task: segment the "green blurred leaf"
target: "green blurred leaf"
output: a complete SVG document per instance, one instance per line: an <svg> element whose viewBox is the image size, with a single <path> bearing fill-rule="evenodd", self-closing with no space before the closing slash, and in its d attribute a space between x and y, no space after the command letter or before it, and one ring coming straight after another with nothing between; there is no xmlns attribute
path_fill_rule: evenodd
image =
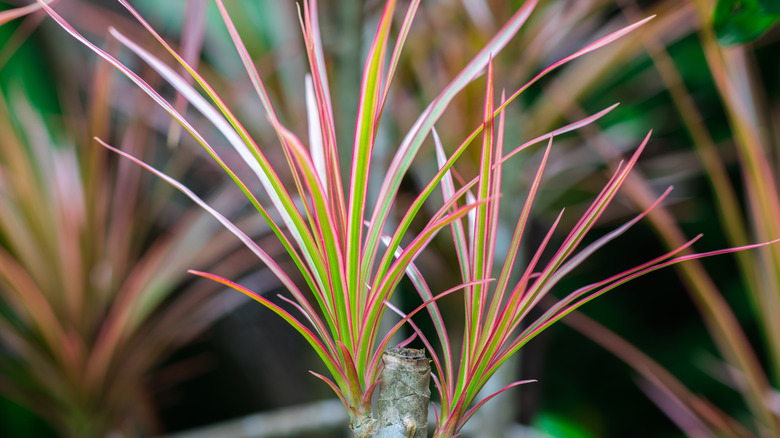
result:
<svg viewBox="0 0 780 438"><path fill-rule="evenodd" d="M18 436L33 436L43 438L52 438L57 436L55 432L39 417L27 409L3 397L0 397L0 436L7 436L11 437Z"/></svg>
<svg viewBox="0 0 780 438"><path fill-rule="evenodd" d="M776 14L780 14L780 1L776 0L759 0L758 2L767 12Z"/></svg>
<svg viewBox="0 0 780 438"><path fill-rule="evenodd" d="M574 421L557 414L549 412L544 412L539 414L534 422L534 427L539 430L553 437L582 438L595 438L594 434L590 432L586 428Z"/></svg>
<svg viewBox="0 0 780 438"><path fill-rule="evenodd" d="M768 29L775 24L780 16L780 1L776 0L719 0L713 16L713 23L719 42L723 45L743 44L751 42L758 38Z"/></svg>

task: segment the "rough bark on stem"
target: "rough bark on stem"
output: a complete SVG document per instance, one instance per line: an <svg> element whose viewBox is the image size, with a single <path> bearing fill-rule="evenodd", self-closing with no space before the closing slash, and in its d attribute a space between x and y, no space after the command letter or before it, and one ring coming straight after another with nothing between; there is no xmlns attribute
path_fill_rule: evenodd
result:
<svg viewBox="0 0 780 438"><path fill-rule="evenodd" d="M427 438L427 428L428 406L430 399L430 364L425 355L425 350L421 350L401 348L392 348L385 351L383 355L384 368L382 372L378 404L378 417L376 438Z"/></svg>

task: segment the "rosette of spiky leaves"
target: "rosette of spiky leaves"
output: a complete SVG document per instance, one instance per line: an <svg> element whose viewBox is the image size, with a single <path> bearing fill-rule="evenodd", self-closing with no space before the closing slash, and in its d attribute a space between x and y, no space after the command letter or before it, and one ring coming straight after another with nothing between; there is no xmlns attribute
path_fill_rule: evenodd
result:
<svg viewBox="0 0 780 438"><path fill-rule="evenodd" d="M762 88L766 72L758 67L765 60L759 44L725 47L719 44L713 23L714 2L694 0L686 2L667 0L646 4L632 0L617 2L624 14L610 14L611 27L623 20L635 20L651 10L659 17L631 36L598 55L570 65L546 86L544 98L529 106L520 131L543 132L563 118L575 117L584 110L581 104L607 88L618 100L627 95L646 114L677 114L686 132L664 130L663 137L676 138L683 147L677 152L668 151L663 154L665 162L679 162L694 149L698 158L684 168L700 168L710 184L710 191L696 192L696 209L708 198L718 214L707 215L704 227L717 226L730 246L775 239L778 235L777 167L766 154L772 143L763 133L766 99L775 99L771 89ZM747 416L728 411L748 429L760 436L780 435L780 412L773 405L775 398L765 396L778 391L780 360L778 284L778 246L761 251L737 252L735 270L725 275L731 282L720 281L704 264L694 261L677 266L681 283L668 286L688 290L721 357L727 363L721 376L740 376L726 381L744 400L744 408L752 413ZM551 38L581 37L606 24L587 17L601 16L615 4L599 2L578 2L576 10L563 1L529 19L526 29L534 40L527 51L542 60L555 46L548 43ZM719 436L750 436L733 427L731 418L722 419L709 400L685 395L656 376L649 380L660 387L656 394L664 394L665 411L690 434L690 425L695 424L695 433ZM698 74L712 77L711 99L720 101L734 140L718 141L725 134L712 126L725 126L702 89L691 89L690 57L680 56L673 46L685 38L705 54ZM644 84L649 76L657 73L672 101L647 105L651 99L640 97L622 74L613 83L608 77L625 69L626 64L648 55L654 61L635 76ZM674 219L671 208L660 204L647 218L667 248L677 248L687 240L680 224ZM622 191L638 211L645 209L655 201L653 177L635 170ZM610 141L608 132L592 128L581 132L597 153L610 163L621 151ZM756 349L751 343L756 342L742 326L757 324L764 347ZM743 297L752 303L752 312L743 314L729 307ZM733 182L736 168L744 181L744 190ZM557 174L566 173L562 160L556 162ZM650 367L643 363L635 365L643 375ZM495 8L496 16L507 10L507 4ZM455 47L467 47L468 34ZM642 117L643 123L656 124L652 117ZM604 336L600 343L606 343L613 336ZM683 192L693 189L684 182ZM766 360L756 351L764 349ZM685 410L693 415L677 415Z"/></svg>
<svg viewBox="0 0 780 438"><path fill-rule="evenodd" d="M597 250L624 233L643 218L669 194L671 186L643 212L621 226L580 249L588 233L616 195L636 163L650 138L649 134L626 163L620 163L606 185L572 228L549 261L541 266L540 261L562 216L561 212L517 281L509 285L533 202L537 193L552 144L553 133L534 139L503 156L504 115L500 110L507 101L503 97L498 111L495 107L491 62L488 68L483 124L466 142L470 142L481 130L483 139L479 175L458 190L476 187L477 196L469 195L476 207L469 213L466 227L458 218L451 226L465 287L465 326L458 374L453 373L454 360L449 346L448 333L437 323L437 328L444 353L441 359L423 335L418 331L431 352L437 372L434 378L442 400L435 437L452 437L484 403L504 391L529 381L514 382L481 400L476 400L480 391L503 363L540 332L594 298L627 282L664 267L690 260L766 246L774 241L703 253L679 255L691 246L701 235L664 254L638 266L612 276L602 281L579 288L552 306L533 322L526 322L529 313L565 275L574 269ZM545 138L550 139L515 228L506 256L495 281L489 281L494 273L502 181L502 165L511 155ZM408 272L422 297L430 297L430 292L419 272L411 265ZM448 171L441 186L445 200L454 195L454 182ZM442 168L448 161L440 141L434 130L434 137L439 163ZM441 322L435 299L430 299L419 308L428 307L436 322ZM588 119L555 131L562 133L587 123Z"/></svg>
<svg viewBox="0 0 780 438"><path fill-rule="evenodd" d="M281 316L306 338L331 373L332 380L318 375L331 386L347 407L356 430L370 421L370 398L378 379L379 360L392 332L380 339L379 325L387 302L405 272L413 271L412 262L437 232L491 201L488 197L460 206L457 201L467 192L467 187L445 196L445 202L405 249L399 246L417 212L481 128L444 163L399 224L385 237L385 226L402 179L433 126L456 94L484 71L491 57L496 55L518 31L537 3L528 0L424 111L399 146L380 185L377 198L368 200L368 186L373 148L381 116L402 49L420 2L414 1L408 6L391 53L389 36L397 2L387 0L365 64L352 149L350 180L345 185L341 178L330 93L318 25L317 1L304 1L301 19L311 73L306 85L310 138L309 149L278 120L262 81L221 0L216 0L217 6L281 144L295 184L287 188L259 146L210 85L124 0L118 0L192 76L209 98L211 103L167 65L116 31L111 33L152 67L219 129L259 180L279 219L274 219L248 187L188 120L129 68L79 34L51 8L39 2L64 29L127 76L189 131L227 172L272 229L299 270L307 289L302 290L278 264L245 233L179 182L119 150L181 190L210 213L239 238L278 276L295 298L287 301L303 315L303 320L261 296L221 277L203 273L197 273L233 287L257 300ZM497 113L531 84L556 67L611 42L640 26L641 22L618 31L550 66L503 103ZM561 129L561 133L594 120L612 108ZM472 287L489 281L481 277L455 288ZM432 311L439 331L443 330L440 318ZM451 382L451 370L441 380ZM428 290L422 296L429 301L433 298Z"/></svg>

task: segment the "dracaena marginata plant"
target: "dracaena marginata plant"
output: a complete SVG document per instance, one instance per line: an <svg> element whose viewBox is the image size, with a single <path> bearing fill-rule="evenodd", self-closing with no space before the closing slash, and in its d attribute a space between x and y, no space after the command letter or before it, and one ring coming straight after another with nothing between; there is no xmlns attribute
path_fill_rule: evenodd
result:
<svg viewBox="0 0 780 438"><path fill-rule="evenodd" d="M432 318L441 347L441 355L421 332L420 336L433 358L441 405L435 437L452 437L486 400L475 400L489 377L530 339L569 312L598 295L650 271L697 256L674 257L679 249L635 268L575 291L527 327L520 328L530 309L565 275L601 246L624 232L646 213L576 252L586 235L620 188L648 140L620 167L568 235L549 263L537 267L542 253L552 238L552 229L517 283L509 281L533 200L540 185L546 160L542 162L523 208L505 264L493 279L495 245L503 163L526 147L548 140L548 153L554 137L594 122L616 106L608 108L503 152L504 109L527 88L557 67L617 40L645 23L649 18L616 31L553 64L495 105L491 59L512 39L536 7L536 1L526 1L424 111L404 137L381 179L377 196L369 196L372 159L380 122L402 49L421 1L413 0L399 17L398 32L392 45L391 32L399 5L394 0L386 1L365 63L353 138L338 141L352 145L348 181L343 179L315 0L300 3L300 20L311 73L305 83L309 128L309 148L279 121L259 74L222 1L216 0L218 9L280 143L293 182L286 185L275 165L214 90L125 0L118 0L190 74L208 99L189 85L187 80L142 47L113 29L111 34L153 68L218 128L256 176L272 206L266 207L204 137L175 107L124 64L82 36L50 7L38 2L65 30L118 69L174 117L226 171L278 237L303 279L299 284L238 227L178 181L125 152L103 143L106 147L142 165L190 197L238 237L273 271L289 290L294 299L285 298L291 309L280 307L262 295L217 275L192 271L249 295L282 317L309 342L332 375L318 377L328 384L345 404L355 436L385 434L393 426L403 436L424 436L427 425L410 424L402 418L399 424L378 424L371 410L371 399L380 380L382 355L393 336L412 314L425 309ZM396 226L390 226L390 214L401 182L437 121L456 95L487 70L487 90L482 123L448 157L439 141L434 141L440 166ZM451 230L463 276L461 285L435 295L413 263L438 231ZM407 274L421 294L424 303L385 333L380 325L396 285ZM457 361L436 299L455 292L465 296L466 316L462 353ZM457 188L450 173L455 162L482 135L480 174ZM409 237L411 224L424 203L440 187L444 200L417 234ZM401 247L402 238L411 238Z"/></svg>

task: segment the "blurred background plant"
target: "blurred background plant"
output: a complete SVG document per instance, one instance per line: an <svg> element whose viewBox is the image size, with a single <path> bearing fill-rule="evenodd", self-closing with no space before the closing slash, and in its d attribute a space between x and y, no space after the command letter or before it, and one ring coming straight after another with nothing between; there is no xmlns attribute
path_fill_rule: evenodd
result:
<svg viewBox="0 0 780 438"><path fill-rule="evenodd" d="M153 108L116 88L111 70L102 66L70 78L53 59L46 70L35 66L45 61L25 50L8 64L29 20L13 30L2 27L3 86L0 95L0 394L11 402L2 403L0 433L5 436L45 436L46 432L68 437L102 437L120 431L129 436L158 430L160 421L153 405L154 391L147 383L155 369L158 383L164 383L162 361L245 300L235 294L222 293L210 283L194 281L185 271L196 266L244 276L252 262L203 212L171 199L172 192L129 163L121 162L91 139L97 135L109 137L153 161L155 144L165 140L165 126L156 125ZM210 167L185 151L168 167L172 173L197 175L197 182L216 188L222 183ZM238 214L244 203L230 193L210 188L210 194L222 208ZM49 422L49 427L13 430L26 408ZM262 237L262 228L254 225L255 236Z"/></svg>
<svg viewBox="0 0 780 438"><path fill-rule="evenodd" d="M614 213L614 220L639 208L671 182L676 186L666 210L655 213L652 227L636 229L629 244L608 248L570 280L572 285L596 279L604 264L629 267L641 253L661 250L652 243L659 232L671 246L681 233L705 232L705 238L696 249L705 250L775 237L772 213L751 209L774 203L772 192L746 197L751 190L773 190L777 161L774 145L777 116L778 33L774 27L746 46L722 47L711 30L715 1L548 1L542 3L518 38L495 63L497 87L520 83L587 40L591 41L641 15L658 14L657 18L633 35L559 71L507 109L507 145L550 129L556 123L622 101L621 111L610 114L582 138L571 135L557 140L546 173L548 179L537 200L539 228L544 230L560 206L583 200L598 190L601 174L622 151L618 147L654 128L654 137L638 166L644 177L627 180L624 212ZM771 426L774 407L762 390L778 386L778 367L770 360L777 348L771 323L778 310L765 302L776 298L774 254L765 250L730 260L726 257L680 268L683 281L668 272L654 275L633 286L632 291L610 294L588 306L586 312L628 339L685 383L693 394L701 394L756 434ZM644 436L674 436L684 434L630 384L633 372L563 327L530 343L516 374L506 379L535 378L541 382L503 395L503 401L485 405L507 421L531 422L557 436L625 436L641 430ZM383 128L390 145L407 130L419 112L509 14L523 3L518 0L424 1L388 104L392 122ZM304 130L302 51L294 2L269 1L234 4L246 14L235 14L236 22L287 124ZM374 1L343 1L324 9L323 32L331 70L337 128L350 131L357 101L361 54L370 40L366 33L379 12ZM49 56L39 57L38 45L19 51L0 75L16 67L18 76L40 75L28 92L35 106L51 112L51 102L42 104L34 96L57 95L58 85L82 79L73 72L68 50L51 40L54 33L35 32L33 41L48 41ZM238 63L224 47L229 37L213 24L214 11L201 15L206 31L201 66L221 91L246 110L249 86ZM437 126L445 144L459 142L480 115L484 90L473 86L455 100ZM104 3L62 0L58 6L82 29L106 28L105 21L123 19ZM137 2L139 10L173 37L181 36L185 6L199 1ZM430 286L442 290L458 277L446 247L420 261L421 269L435 269L444 284ZM243 346L265 331L257 329L258 313L244 311L237 326L245 329L228 341ZM540 159L530 154L519 161L515 181L520 188L534 176L523 167ZM18 36L30 31L42 17L34 15L14 24ZM255 392L290 396L284 387L256 386ZM198 420L170 421L170 428L197 426ZM461 161L462 173L473 174L479 159L475 155L473 168ZM254 130L269 140L275 135L265 125ZM413 197L416 189L414 176L403 185ZM249 362L263 360L264 354L242 353ZM73 14L78 11L102 11L105 15ZM264 342L242 351L267 348ZM420 158L435 166L434 155ZM246 412L238 408L222 418ZM721 383L736 384L737 393ZM131 31L112 21L124 34ZM411 288L398 296L412 296Z"/></svg>

